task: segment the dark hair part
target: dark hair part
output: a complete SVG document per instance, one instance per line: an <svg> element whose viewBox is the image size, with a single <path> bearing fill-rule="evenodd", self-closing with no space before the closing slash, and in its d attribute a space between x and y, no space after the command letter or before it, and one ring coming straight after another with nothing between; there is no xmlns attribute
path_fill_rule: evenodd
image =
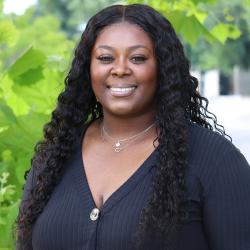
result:
<svg viewBox="0 0 250 250"><path fill-rule="evenodd" d="M190 121L211 130L215 130L225 136L224 128L217 124L216 117L207 110L208 100L200 95L197 91L198 82L196 78L190 75L190 65L183 51L183 47L169 21L151 7L139 4L130 5L116 5L105 8L90 19L75 51L75 56L72 62L72 66L65 80L65 90L59 95L57 107L52 113L51 121L44 126L44 139L37 143L32 161L32 170L34 174L34 184L27 198L22 201L17 221L17 244L19 249L29 249L31 238L32 227L48 201L55 186L59 182L62 175L65 160L71 155L74 146L87 122L93 121L102 116L102 107L98 103L91 88L90 75L90 57L92 48L99 33L103 28L111 24L125 21L139 26L153 39L158 66L158 87L156 95L156 119L159 130L158 137L159 145L157 149L158 153L157 169L153 182L153 190L149 202L143 211L138 228L138 234L141 238L146 235L155 236L164 234L166 239L170 240L172 235L177 229L182 217L182 205L185 194L185 185L184 176L187 163L188 145L187 141L188 131L188 125Z"/></svg>

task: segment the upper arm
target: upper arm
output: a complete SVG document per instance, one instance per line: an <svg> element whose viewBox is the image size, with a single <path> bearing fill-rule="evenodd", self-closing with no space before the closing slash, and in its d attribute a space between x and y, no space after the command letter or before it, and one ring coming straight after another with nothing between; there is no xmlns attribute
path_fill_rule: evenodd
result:
<svg viewBox="0 0 250 250"><path fill-rule="evenodd" d="M23 205L25 201L27 201L29 199L31 192L31 191L35 184L35 175L33 167L31 167L31 169L28 174L27 177L26 181L24 185L23 193L22 198L21 205Z"/></svg>
<svg viewBox="0 0 250 250"><path fill-rule="evenodd" d="M23 191L22 199L20 205L19 216L22 217L23 215L27 210L27 204L29 203L28 201L30 198L31 194L31 190L33 189L35 182L35 175L33 167L32 167L27 176ZM23 246L17 239L16 244L16 248L17 250L26 249L32 249L31 237L26 241L25 242L25 246Z"/></svg>
<svg viewBox="0 0 250 250"><path fill-rule="evenodd" d="M217 166L217 170L208 193L205 197L204 208L204 224L206 233L212 250L245 250L250 249L250 169L249 165L242 154L236 149L234 149L224 155Z"/></svg>

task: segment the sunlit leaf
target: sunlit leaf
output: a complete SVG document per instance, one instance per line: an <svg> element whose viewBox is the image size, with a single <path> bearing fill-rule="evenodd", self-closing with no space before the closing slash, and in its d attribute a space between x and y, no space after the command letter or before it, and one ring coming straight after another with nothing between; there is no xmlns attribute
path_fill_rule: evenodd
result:
<svg viewBox="0 0 250 250"><path fill-rule="evenodd" d="M197 19L200 23L204 23L204 22L208 15L206 14L208 13L201 12L197 12L194 14Z"/></svg>
<svg viewBox="0 0 250 250"><path fill-rule="evenodd" d="M172 23L176 31L182 35L184 39L192 45L194 45L200 37L205 36L212 38L211 34L205 28L197 19L195 16L188 16L190 17L185 16L182 12L176 11L177 12L172 12L167 15L169 19Z"/></svg>
<svg viewBox="0 0 250 250"><path fill-rule="evenodd" d="M36 67L38 68L32 68L28 70L22 74L18 76L15 80L15 84L26 85L28 86L34 84L44 78L43 73L43 67L41 66Z"/></svg>
<svg viewBox="0 0 250 250"><path fill-rule="evenodd" d="M241 34L240 30L238 29L233 25L227 24L222 24L220 23L214 27L213 28L211 31L211 32L220 42L225 43L225 42L228 37L233 39L238 38Z"/></svg>
<svg viewBox="0 0 250 250"><path fill-rule="evenodd" d="M4 20L0 21L0 45L3 44L7 44L9 46L14 46L17 40L18 36L18 31L12 22L7 20Z"/></svg>
<svg viewBox="0 0 250 250"><path fill-rule="evenodd" d="M0 126L4 126L12 123L16 123L17 121L16 117L13 112L11 108L4 103L5 102L0 100ZM5 121L6 121L6 123L2 122ZM3 119L1 122L1 118Z"/></svg>
<svg viewBox="0 0 250 250"><path fill-rule="evenodd" d="M34 145L37 140L41 137L42 133L42 128L45 123L49 120L49 116L47 115L36 113L31 113L26 115L20 116L18 118L18 122L17 124L13 124L5 131L1 133L0 134L0 151L2 151L6 149L10 149L13 151L13 155L20 150L23 152L28 152L32 151Z"/></svg>
<svg viewBox="0 0 250 250"><path fill-rule="evenodd" d="M23 53L15 62L8 71L9 76L13 79L15 79L19 77L19 76L32 69L34 69L38 67L41 67L46 61L46 57L42 52L31 47Z"/></svg>
<svg viewBox="0 0 250 250"><path fill-rule="evenodd" d="M5 225L4 227L1 227L1 234L0 236L1 246L10 246L10 248L4 248L6 247L0 248L0 250L9 250L14 249L14 243L12 238L10 235L12 231L13 227L13 225L17 216L19 204L19 202L21 201L17 200L10 206L8 208L4 214L5 219L4 219L6 224ZM0 208L0 217L3 217L2 212Z"/></svg>
<svg viewBox="0 0 250 250"><path fill-rule="evenodd" d="M217 1L215 0L192 0L192 2L196 3L194 4L203 3L214 3Z"/></svg>
<svg viewBox="0 0 250 250"><path fill-rule="evenodd" d="M54 109L56 103L56 99L59 93L59 90L61 90L62 86L54 82L50 82L51 80L56 81L56 79L54 75L53 77L49 78L47 78L32 85L33 86L29 86L17 85L13 86L13 90L18 96L23 97L24 102L31 108L29 109L33 111L48 114L46 113L51 113L52 109Z"/></svg>
<svg viewBox="0 0 250 250"><path fill-rule="evenodd" d="M6 99L6 101L7 105L11 108L16 116L27 114L29 112L30 108L25 101L25 97L18 95L11 90L11 92L10 90Z"/></svg>
<svg viewBox="0 0 250 250"><path fill-rule="evenodd" d="M5 161L9 161L13 159L12 153L11 150L7 149L8 150L4 150L1 155L2 160Z"/></svg>

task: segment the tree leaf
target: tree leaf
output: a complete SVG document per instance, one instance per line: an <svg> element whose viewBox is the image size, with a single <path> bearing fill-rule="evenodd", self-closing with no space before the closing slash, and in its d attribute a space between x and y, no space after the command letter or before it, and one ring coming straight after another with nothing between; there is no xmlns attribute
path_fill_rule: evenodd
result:
<svg viewBox="0 0 250 250"><path fill-rule="evenodd" d="M17 85L17 84L13 86L13 90L19 97L23 97L23 99L28 106L29 106L30 110L47 114L47 113L51 113L52 109L54 109L56 104L56 100L60 90L62 89L62 85L58 84L53 83L55 82L50 82L51 80L56 81L56 77L54 74L50 79L47 75L45 79L44 79L36 83L31 86Z"/></svg>
<svg viewBox="0 0 250 250"><path fill-rule="evenodd" d="M14 243L12 237L10 237L10 232L12 231L13 227L13 225L17 216L18 212L19 202L21 201L17 200L19 201L15 201L11 206L7 207L6 211L4 211L4 215L5 219L4 220L6 224L4 227L1 227L0 242L0 246L1 246L0 250L9 250L14 249ZM2 212L0 209L0 217L3 217Z"/></svg>
<svg viewBox="0 0 250 250"><path fill-rule="evenodd" d="M20 75L16 78L14 83L16 84L29 86L36 83L42 79L44 78L43 73L43 67L41 66L36 67L38 68L32 68Z"/></svg>
<svg viewBox="0 0 250 250"><path fill-rule="evenodd" d="M18 36L18 31L12 22L7 20L2 20L4 21L0 21L0 44L7 44L9 46L14 46L17 40Z"/></svg>
<svg viewBox="0 0 250 250"><path fill-rule="evenodd" d="M239 37L241 34L240 30L235 26L230 24L225 24L219 23L218 25L214 26L211 32L220 42L225 43L225 42L227 39L229 37L234 39Z"/></svg>
<svg viewBox="0 0 250 250"><path fill-rule="evenodd" d="M14 80L20 76L31 69L34 69L38 67L43 65L46 61L46 56L39 50L30 47L21 55L9 69L8 72L9 76Z"/></svg>
<svg viewBox="0 0 250 250"><path fill-rule="evenodd" d="M8 149L12 151L13 155L18 155L20 150L20 152L29 153L33 151L34 144L41 138L43 125L49 120L49 116L44 114L38 113L33 112L26 115L18 116L18 123L10 125L8 129L0 133L0 152L4 151L4 150Z"/></svg>
<svg viewBox="0 0 250 250"><path fill-rule="evenodd" d="M218 0L191 0L192 2L196 4L203 3L214 3Z"/></svg>
<svg viewBox="0 0 250 250"><path fill-rule="evenodd" d="M17 121L16 117L13 112L11 108L10 107L6 105L4 101L0 99L0 118L1 118L6 122L2 122L0 119L0 126L5 126L10 124L13 123L15 124Z"/></svg>
<svg viewBox="0 0 250 250"><path fill-rule="evenodd" d="M193 46L194 46L198 39L201 37L205 36L210 39L214 39L207 29L205 29L205 28L194 15L190 16L187 17L183 12L177 11L173 11L175 12L172 12L167 15L169 20L170 20L174 27L177 32L182 35L185 40Z"/></svg>

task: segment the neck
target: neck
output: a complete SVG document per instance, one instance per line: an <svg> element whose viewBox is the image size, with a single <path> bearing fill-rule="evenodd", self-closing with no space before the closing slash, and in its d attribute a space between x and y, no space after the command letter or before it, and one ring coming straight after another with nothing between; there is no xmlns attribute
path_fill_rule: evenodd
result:
<svg viewBox="0 0 250 250"><path fill-rule="evenodd" d="M140 116L132 117L115 117L111 115L104 112L103 120L103 124L110 135L115 138L124 138L135 135L137 133L145 129L149 126L155 122L155 113L151 111L147 113Z"/></svg>

